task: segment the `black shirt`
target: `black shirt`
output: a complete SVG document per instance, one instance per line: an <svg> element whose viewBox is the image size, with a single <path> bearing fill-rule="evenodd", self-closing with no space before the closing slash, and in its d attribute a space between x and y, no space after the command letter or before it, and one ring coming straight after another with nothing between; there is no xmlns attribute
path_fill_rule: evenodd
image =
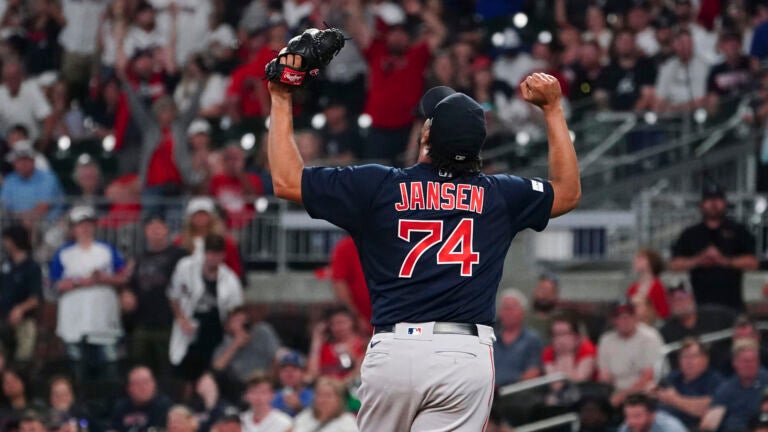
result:
<svg viewBox="0 0 768 432"><path fill-rule="evenodd" d="M703 305L697 308L697 319L693 328L687 328L682 325L679 320L673 317L666 321L664 325L661 327L660 332L665 343L670 343L677 342L689 337L699 337L702 335L731 328L735 322L736 314L731 308L714 305ZM710 344L709 348L710 356L710 364L714 366L726 361L729 357L730 345L728 341L721 341ZM675 370L678 366L678 352L669 356L670 364Z"/></svg>
<svg viewBox="0 0 768 432"><path fill-rule="evenodd" d="M166 329L172 325L173 315L169 303L166 298L166 292L172 275L176 265L181 258L187 255L187 251L176 246L172 245L160 251L146 251L137 261L134 273L130 282L130 286L137 299L137 308L133 314L135 324L151 328Z"/></svg>
<svg viewBox="0 0 768 432"><path fill-rule="evenodd" d="M164 428L166 424L166 419L167 413L173 403L164 395L157 395L147 403L143 405L136 405L128 398L118 401L113 410L111 429L121 432L144 432L152 428Z"/></svg>
<svg viewBox="0 0 768 432"><path fill-rule="evenodd" d="M672 248L672 256L677 257L694 257L709 247L714 246L726 257L732 257L755 254L755 239L748 231L745 226L727 219L716 230L709 229L703 222L685 229ZM695 267L690 272L690 278L696 300L699 305L710 304L722 305L738 310L744 310L745 306L742 293L743 271L735 268L719 267Z"/></svg>
<svg viewBox="0 0 768 432"><path fill-rule="evenodd" d="M0 321L6 320L8 315L15 306L33 297L42 298L42 275L40 267L31 257L26 257L28 258L17 265L11 260L5 260L0 268Z"/></svg>
<svg viewBox="0 0 768 432"><path fill-rule="evenodd" d="M220 343L223 337L223 329L220 318L218 305L217 284L217 280L211 280L203 279L205 286L205 292L201 297L197 304L194 314L194 319L198 322L197 336L193 344L189 347L189 351L197 350L208 353L208 358L215 349Z"/></svg>
<svg viewBox="0 0 768 432"><path fill-rule="evenodd" d="M618 61L614 61L603 69L598 81L600 88L606 90L610 95L610 105L612 109L622 111L632 111L641 94L641 89L645 86L654 86L656 77L656 69L652 62L640 57L632 68L626 69L621 66Z"/></svg>
<svg viewBox="0 0 768 432"><path fill-rule="evenodd" d="M707 82L707 91L711 93L715 93L721 96L735 96L743 94L744 91L748 89L751 84L750 63L748 57L742 55L735 67L725 62L713 66L709 74Z"/></svg>
<svg viewBox="0 0 768 432"><path fill-rule="evenodd" d="M352 127L351 125L342 131L334 132L327 128L323 132L324 155L327 157L334 157L346 153L360 154L359 146L364 143L357 127Z"/></svg>
<svg viewBox="0 0 768 432"><path fill-rule="evenodd" d="M599 85L599 78L602 71L595 72L585 69L577 64L571 68L572 76L572 83L569 98L571 101L575 101L592 97L594 92Z"/></svg>

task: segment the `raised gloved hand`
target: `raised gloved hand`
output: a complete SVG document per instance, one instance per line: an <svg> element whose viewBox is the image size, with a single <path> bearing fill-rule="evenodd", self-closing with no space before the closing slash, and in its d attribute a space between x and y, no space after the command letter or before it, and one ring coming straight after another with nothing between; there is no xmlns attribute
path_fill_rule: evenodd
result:
<svg viewBox="0 0 768 432"><path fill-rule="evenodd" d="M345 44L345 37L339 29L333 28L322 30L313 28L305 30L301 35L293 37L279 53L277 57L268 63L265 69L265 78L273 82L296 88L304 86L310 79L318 76L322 68L328 65L334 56L338 54ZM280 58L289 55L299 56L301 60L291 65L279 62Z"/></svg>

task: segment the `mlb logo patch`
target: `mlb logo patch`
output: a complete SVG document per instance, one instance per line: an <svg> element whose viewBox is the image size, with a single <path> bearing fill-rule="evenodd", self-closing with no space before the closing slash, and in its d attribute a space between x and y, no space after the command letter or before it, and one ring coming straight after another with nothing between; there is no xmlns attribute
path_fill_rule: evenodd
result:
<svg viewBox="0 0 768 432"><path fill-rule="evenodd" d="M422 332L422 328L420 327L409 327L408 330L408 334L411 335L417 336L421 336Z"/></svg>
<svg viewBox="0 0 768 432"><path fill-rule="evenodd" d="M534 191L543 192L544 192L544 187L543 183L535 180L531 180L532 188Z"/></svg>

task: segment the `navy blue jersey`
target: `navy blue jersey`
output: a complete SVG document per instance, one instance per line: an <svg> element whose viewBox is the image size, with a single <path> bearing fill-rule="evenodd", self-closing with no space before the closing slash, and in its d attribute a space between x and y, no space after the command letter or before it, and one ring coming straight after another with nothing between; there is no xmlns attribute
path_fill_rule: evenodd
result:
<svg viewBox="0 0 768 432"><path fill-rule="evenodd" d="M543 231L549 220L554 194L551 185L547 181L525 179L509 175L480 175L454 179L441 178L430 164L419 164L406 169L370 165L341 168L312 167L303 169L302 199L310 216L326 220L350 232L357 246L370 293L373 313L372 325L386 325L402 322L446 321L492 325L495 318L495 297L502 274L505 256L516 233L527 228Z"/></svg>

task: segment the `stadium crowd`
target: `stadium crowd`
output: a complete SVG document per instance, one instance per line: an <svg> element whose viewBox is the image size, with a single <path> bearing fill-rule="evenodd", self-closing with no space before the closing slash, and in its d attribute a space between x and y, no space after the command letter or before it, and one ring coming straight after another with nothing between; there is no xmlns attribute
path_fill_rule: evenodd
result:
<svg viewBox="0 0 768 432"><path fill-rule="evenodd" d="M238 241L254 234L248 224L259 211L258 198L271 195L271 180L263 150L270 103L262 71L288 39L309 27L339 26L350 38L345 49L307 90L296 95L296 142L307 164L346 164L368 160L403 165L415 162L419 118L415 108L425 88L445 84L471 95L486 108L489 149L513 140L519 132L543 137L541 114L517 96L518 84L530 72L544 71L558 78L573 116L586 109L684 115L703 109L710 117L722 114L734 97L753 97L746 120L762 128L768 118L768 2L761 0L548 0L413 0L391 1L339 0L1 0L0 5L0 196L3 264L0 273L0 363L1 379L0 431L201 431L353 432L359 370L370 332L370 306L354 244L348 237L335 245L330 274L338 301L303 337L282 337L296 329L277 329L244 301L247 264L241 259ZM689 272L691 282L665 288L659 277L665 264L657 251L640 250L632 265L638 277L604 323L597 314L579 314L560 301L557 278L543 275L529 299L517 290L504 290L499 303L496 378L499 387L559 371L567 377L534 397L498 399L488 430L510 430L507 426L572 410L579 412L582 431L768 430L768 351L747 311L740 290L743 272L758 268L753 237L725 216L725 192L708 184L701 201L703 222L684 233L672 248L671 270ZM125 257L116 245L97 239L97 231L139 227L144 249ZM668 376L656 368L665 343L681 342ZM733 340L706 346L696 336L733 328ZM760 159L768 164L768 140Z"/></svg>

